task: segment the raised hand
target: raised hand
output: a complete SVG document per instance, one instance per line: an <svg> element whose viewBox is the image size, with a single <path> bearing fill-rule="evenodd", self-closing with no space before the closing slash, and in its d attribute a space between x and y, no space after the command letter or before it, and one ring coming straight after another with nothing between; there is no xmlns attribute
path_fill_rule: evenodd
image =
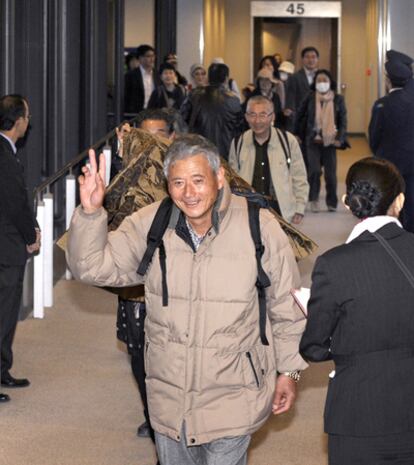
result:
<svg viewBox="0 0 414 465"><path fill-rule="evenodd" d="M118 155L121 159L123 156L123 142L124 136L131 132L131 127L129 123L124 123L121 128L116 127L116 133L119 143Z"/></svg>
<svg viewBox="0 0 414 465"><path fill-rule="evenodd" d="M89 152L89 157L90 163L86 166L82 167L82 171L83 175L79 176L78 180L80 188L80 198L83 209L86 213L92 213L98 210L103 204L105 189L105 156L101 153L99 157L99 168L97 165L95 151L91 149Z"/></svg>

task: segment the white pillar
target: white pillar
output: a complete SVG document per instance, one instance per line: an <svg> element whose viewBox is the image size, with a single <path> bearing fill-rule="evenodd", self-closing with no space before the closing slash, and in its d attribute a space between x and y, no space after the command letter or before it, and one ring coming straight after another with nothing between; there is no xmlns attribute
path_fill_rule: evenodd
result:
<svg viewBox="0 0 414 465"><path fill-rule="evenodd" d="M66 177L66 230L69 228L72 216L76 206L76 180L74 175L71 174ZM69 269L66 268L65 276L67 281L72 279L72 275Z"/></svg>
<svg viewBox="0 0 414 465"><path fill-rule="evenodd" d="M44 251L44 307L53 307L53 248L54 244L53 237L54 216L53 211L53 194L47 192L43 197L45 207L44 226L42 230L42 247Z"/></svg>
<svg viewBox="0 0 414 465"><path fill-rule="evenodd" d="M110 176L112 157L112 151L110 146L109 145L105 145L103 149L103 153L105 157L106 163L105 183L105 187L109 184L110 180Z"/></svg>
<svg viewBox="0 0 414 465"><path fill-rule="evenodd" d="M44 250L42 245L38 254L34 256L34 273L33 296L33 312L34 318L44 318L44 268L43 264L44 258ZM44 229L45 207L43 201L38 203L37 210L37 214L36 218L40 229L43 231Z"/></svg>

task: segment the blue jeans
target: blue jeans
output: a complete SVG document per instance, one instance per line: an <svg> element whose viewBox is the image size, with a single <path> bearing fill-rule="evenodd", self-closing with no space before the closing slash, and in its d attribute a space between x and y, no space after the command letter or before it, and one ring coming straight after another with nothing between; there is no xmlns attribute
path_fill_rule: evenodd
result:
<svg viewBox="0 0 414 465"><path fill-rule="evenodd" d="M248 435L222 438L205 444L193 446L186 446L185 426L183 426L179 442L159 433L155 432L155 438L158 457L161 465L247 465L247 450L252 436Z"/></svg>

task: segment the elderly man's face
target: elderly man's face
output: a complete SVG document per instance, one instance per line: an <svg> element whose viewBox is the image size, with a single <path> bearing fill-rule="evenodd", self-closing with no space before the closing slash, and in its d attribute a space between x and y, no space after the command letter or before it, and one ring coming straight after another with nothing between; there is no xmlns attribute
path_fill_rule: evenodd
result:
<svg viewBox="0 0 414 465"><path fill-rule="evenodd" d="M218 195L218 191L223 187L224 181L224 169L220 167L219 172L215 175L206 158L202 155L195 155L188 158L176 161L170 168L168 179L168 187L171 198L177 206L184 214L191 225L198 234L204 234L211 226L211 214Z"/></svg>
<svg viewBox="0 0 414 465"><path fill-rule="evenodd" d="M246 119L249 125L253 132L257 135L261 135L268 132L274 121L274 112L271 104L266 102L264 103L250 103L249 101L247 108L246 115Z"/></svg>

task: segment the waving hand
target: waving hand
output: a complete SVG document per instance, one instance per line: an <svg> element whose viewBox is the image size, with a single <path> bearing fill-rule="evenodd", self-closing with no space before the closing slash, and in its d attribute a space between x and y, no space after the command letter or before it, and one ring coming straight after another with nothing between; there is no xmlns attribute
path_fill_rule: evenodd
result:
<svg viewBox="0 0 414 465"><path fill-rule="evenodd" d="M80 188L80 198L83 209L86 213L92 213L98 210L103 204L105 189L105 158L102 153L99 157L99 168L97 165L95 151L91 149L89 153L90 164L82 168L83 175L79 176L78 180Z"/></svg>

